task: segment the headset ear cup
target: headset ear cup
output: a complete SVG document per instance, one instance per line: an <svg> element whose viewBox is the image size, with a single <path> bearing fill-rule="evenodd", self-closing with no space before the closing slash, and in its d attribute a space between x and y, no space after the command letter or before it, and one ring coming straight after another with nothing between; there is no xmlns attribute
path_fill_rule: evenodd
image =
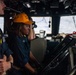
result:
<svg viewBox="0 0 76 75"><path fill-rule="evenodd" d="M37 24L36 26L35 22L34 20L32 26L33 24L33 28L37 28Z"/></svg>

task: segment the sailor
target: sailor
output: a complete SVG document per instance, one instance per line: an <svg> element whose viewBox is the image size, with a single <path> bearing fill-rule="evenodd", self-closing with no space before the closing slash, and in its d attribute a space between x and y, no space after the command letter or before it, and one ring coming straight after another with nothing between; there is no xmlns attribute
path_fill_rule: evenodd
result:
<svg viewBox="0 0 76 75"><path fill-rule="evenodd" d="M27 15L28 14L23 13L19 13L21 14L16 15L13 20L13 25L11 27L9 37L10 43L11 41L10 47L13 52L14 63L14 67L12 71L11 72L12 75L27 75L36 74L37 72L36 67L31 65L30 62L29 64L30 59L34 62L32 63L36 63L34 64L38 66L39 65L41 64L37 61L37 60L33 55L31 51L30 50L29 40L31 40L35 38L33 35L33 31L32 26L33 21L31 21Z"/></svg>

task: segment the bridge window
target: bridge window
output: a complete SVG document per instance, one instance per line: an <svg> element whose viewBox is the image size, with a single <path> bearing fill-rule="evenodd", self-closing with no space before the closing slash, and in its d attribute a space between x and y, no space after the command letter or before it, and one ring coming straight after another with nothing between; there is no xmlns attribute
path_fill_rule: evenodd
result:
<svg viewBox="0 0 76 75"><path fill-rule="evenodd" d="M73 31L76 31L76 16L61 16L60 21L59 33L73 33Z"/></svg>
<svg viewBox="0 0 76 75"><path fill-rule="evenodd" d="M51 23L52 25L51 21L52 23L51 17L32 17L33 21L35 21L35 22L37 26L37 28L34 28L36 34L39 34L40 29L41 30L45 30L46 32L46 34L51 34ZM50 24L49 26L49 22L50 20Z"/></svg>
<svg viewBox="0 0 76 75"><path fill-rule="evenodd" d="M4 17L0 17L0 27L4 33Z"/></svg>

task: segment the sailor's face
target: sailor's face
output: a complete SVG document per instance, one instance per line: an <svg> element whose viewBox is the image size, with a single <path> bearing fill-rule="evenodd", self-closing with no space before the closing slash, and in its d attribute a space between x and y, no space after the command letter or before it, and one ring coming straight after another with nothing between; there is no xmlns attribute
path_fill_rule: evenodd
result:
<svg viewBox="0 0 76 75"><path fill-rule="evenodd" d="M4 8L6 7L5 3L1 0L0 1L0 15L3 15L4 13Z"/></svg>
<svg viewBox="0 0 76 75"><path fill-rule="evenodd" d="M23 35L28 35L30 30L30 26L28 25L25 25L21 26L21 31Z"/></svg>

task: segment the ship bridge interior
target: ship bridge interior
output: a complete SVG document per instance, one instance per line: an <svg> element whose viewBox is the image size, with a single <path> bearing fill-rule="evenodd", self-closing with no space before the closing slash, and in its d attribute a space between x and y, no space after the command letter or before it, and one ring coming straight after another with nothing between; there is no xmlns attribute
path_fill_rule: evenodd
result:
<svg viewBox="0 0 76 75"><path fill-rule="evenodd" d="M11 22L11 17L16 14L18 14L24 12L29 16L32 17L50 17L52 18L52 22L51 26L48 27L51 28L50 33L47 34L46 37L42 38L38 38L32 41L31 44L31 48L34 55L35 53L35 55L39 61L43 64L42 73L38 75L74 75L74 72L76 75L76 65L75 67L76 61L76 50L75 52L76 48L76 31L75 33L75 37L71 36L73 34L65 35L65 37L64 37L60 35L58 37L59 31L61 16L74 16L76 15L76 0L4 0L5 3L7 7L5 9L5 13L4 15L0 15L0 17L4 17L4 33L7 34L8 34L8 32ZM73 17L73 23L76 27L75 21L75 18ZM67 28L68 31L69 27L73 29L75 29L70 26L71 22ZM52 40L50 39L51 40L44 39L48 37L53 39ZM48 20L48 25L49 25L51 21ZM42 18L42 20L45 20L45 18ZM64 26L66 26L65 24L64 22ZM38 52L39 54L40 52L40 55L40 56L39 56ZM71 30L70 28L69 33ZM41 56L42 56L43 57L39 57ZM70 73L73 72L72 74ZM34 25L36 25L35 23ZM36 27L38 27L37 25ZM44 60L43 58L44 56Z"/></svg>

